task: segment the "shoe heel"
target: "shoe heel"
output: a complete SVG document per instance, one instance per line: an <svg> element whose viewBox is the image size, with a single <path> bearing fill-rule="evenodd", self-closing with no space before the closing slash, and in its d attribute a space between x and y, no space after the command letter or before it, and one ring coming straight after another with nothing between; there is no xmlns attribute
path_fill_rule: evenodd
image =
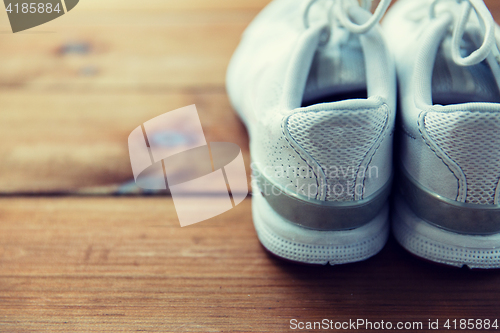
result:
<svg viewBox="0 0 500 333"><path fill-rule="evenodd" d="M457 267L467 266L471 268L485 269L500 268L500 233L489 235L473 235L461 234L442 229L425 221L417 216L403 199L397 198L395 202L392 214L392 226L393 232L398 242L407 250L415 255L434 262Z"/></svg>
<svg viewBox="0 0 500 333"><path fill-rule="evenodd" d="M389 230L389 211L387 203L379 214L371 221L365 225L356 229L339 231L329 231L309 229L297 225L280 216L269 204L258 190L253 192L252 207L254 224L260 241L267 250L279 257L292 261L309 264L333 265L357 262L370 258L379 252L387 241Z"/></svg>

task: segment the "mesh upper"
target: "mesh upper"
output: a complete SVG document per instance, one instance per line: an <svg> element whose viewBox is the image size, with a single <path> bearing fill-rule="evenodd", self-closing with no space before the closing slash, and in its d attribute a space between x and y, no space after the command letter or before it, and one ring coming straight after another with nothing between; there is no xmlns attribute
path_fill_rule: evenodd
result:
<svg viewBox="0 0 500 333"><path fill-rule="evenodd" d="M466 202L476 204L494 204L495 193L500 177L500 148L498 144L500 140L500 114L483 112L463 112L441 113L433 112L427 114L425 118L425 126L429 135L436 145L443 150L445 154L461 168L466 177L467 189Z"/></svg>
<svg viewBox="0 0 500 333"><path fill-rule="evenodd" d="M288 125L290 134L299 145L320 165L326 175L327 187L327 201L352 201L356 197L354 192L358 173L365 158L383 132L387 121L387 113L382 109L366 109L359 110L307 112L297 113L289 118Z"/></svg>

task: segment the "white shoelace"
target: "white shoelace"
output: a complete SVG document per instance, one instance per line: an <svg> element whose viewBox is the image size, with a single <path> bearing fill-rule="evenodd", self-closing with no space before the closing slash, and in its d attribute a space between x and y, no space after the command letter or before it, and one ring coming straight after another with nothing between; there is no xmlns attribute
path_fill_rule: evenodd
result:
<svg viewBox="0 0 500 333"><path fill-rule="evenodd" d="M495 22L489 10L482 0L434 0L431 5L430 10L430 17L435 19L436 15L435 9L438 3L445 1L452 1L460 3L461 9L460 15L454 24L452 36L452 58L455 63L460 66L472 66L482 62L492 53L496 59L500 64L500 54L495 34ZM460 50L460 46L465 33L465 30L472 10L474 10L478 19L483 37L482 45L476 50L466 57L462 57Z"/></svg>
<svg viewBox="0 0 500 333"><path fill-rule="evenodd" d="M329 11L328 18L331 23L332 21L332 12L335 16L334 17L339 21L341 25L353 33L360 34L366 33L370 30L381 20L388 8L392 0L381 0L371 18L363 24L357 24L352 21L348 14L348 11L351 6L359 6L370 12L373 0L361 0L361 3L356 0L332 0L334 7ZM309 28L309 12L311 8L318 0L309 0L305 5L303 18L305 29Z"/></svg>

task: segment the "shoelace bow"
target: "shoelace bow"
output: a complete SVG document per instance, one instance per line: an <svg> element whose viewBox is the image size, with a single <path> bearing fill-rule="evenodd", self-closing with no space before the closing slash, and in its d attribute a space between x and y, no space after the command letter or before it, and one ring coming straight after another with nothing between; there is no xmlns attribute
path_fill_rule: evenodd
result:
<svg viewBox="0 0 500 333"><path fill-rule="evenodd" d="M452 1L460 3L461 11L460 16L455 20L452 36L452 58L457 65L462 66L472 66L478 64L483 61L492 53L496 59L500 64L500 54L495 34L495 22L491 14L483 0L434 0L431 5L430 10L430 18L436 18L436 7L438 3L446 1ZM460 46L465 33L466 28L472 10L474 10L479 22L481 31L484 36L482 44L479 48L466 57L462 57L460 50Z"/></svg>
<svg viewBox="0 0 500 333"><path fill-rule="evenodd" d="M348 14L349 7L354 6L359 6L370 12L373 0L354 0L333 0L333 8L329 11L328 16L330 23L333 21L333 18L337 19L341 25L353 33L362 34L370 30L381 20L388 8L392 0L381 0L371 18L363 24L354 23L351 19ZM311 8L318 0L309 0L305 5L303 18L305 29L309 28L309 12ZM333 13L334 17L331 17Z"/></svg>

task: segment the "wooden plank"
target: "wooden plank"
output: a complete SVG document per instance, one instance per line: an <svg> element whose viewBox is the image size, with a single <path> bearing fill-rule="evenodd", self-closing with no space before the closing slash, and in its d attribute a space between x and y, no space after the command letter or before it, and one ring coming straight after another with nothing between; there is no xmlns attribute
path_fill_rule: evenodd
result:
<svg viewBox="0 0 500 333"><path fill-rule="evenodd" d="M110 11L114 12L119 11L131 11L135 12L142 11L169 11L192 10L260 10L271 1L269 0L240 0L236 1L232 0L171 0L167 1L161 0L151 0L140 2L129 0L110 0L106 1L94 0L88 0L79 2L78 10L87 11Z"/></svg>
<svg viewBox="0 0 500 333"><path fill-rule="evenodd" d="M410 256L392 240L379 255L363 263L332 267L317 267L289 264L266 254L258 242L250 217L250 199L235 209L209 221L180 229L171 200L166 198L0 198L0 332L90 332L144 331L156 332L289 332L289 321L294 318L303 321L365 319L373 321L420 321L427 325L429 319L449 319L498 317L500 276L497 272L472 271L446 268L429 264Z"/></svg>
<svg viewBox="0 0 500 333"><path fill-rule="evenodd" d="M187 0L185 10L178 6L165 6L165 2L147 2L145 7L129 1L115 11L99 7L99 1L81 3L73 13L22 34L3 34L0 40L0 99L3 103L0 128L0 157L3 162L0 166L0 193L48 193L80 190L103 193L113 192L121 184L132 179L128 154L127 139L129 132L148 119L180 107L197 103L209 141L226 141L238 143L247 152L245 135L238 135L242 128L229 106L224 90L225 74L228 62L244 28L256 13L247 8L234 4L221 11L214 11L209 8L195 9ZM138 10L130 13L131 4L135 4ZM224 1L209 3L220 6ZM4 26L7 18L2 14Z"/></svg>
<svg viewBox="0 0 500 333"><path fill-rule="evenodd" d="M93 91L153 89L168 89L224 87L226 70L231 56L239 41L241 34L257 12L249 11L205 11L116 13L112 12L92 13L75 11L76 15L65 16L29 31L13 34L9 32L4 19L4 32L0 41L0 88Z"/></svg>
<svg viewBox="0 0 500 333"><path fill-rule="evenodd" d="M245 130L235 113L232 111L224 91L200 92L110 94L50 92L35 92L29 93L14 90L0 92L0 104L2 108L0 115L0 189L1 193L45 193L75 191L83 188L109 186L113 189L118 185L132 179L127 139L130 132L151 118L187 105L196 104L203 124L207 142L232 142L237 144L243 149L245 161L249 162L248 151L248 141Z"/></svg>

